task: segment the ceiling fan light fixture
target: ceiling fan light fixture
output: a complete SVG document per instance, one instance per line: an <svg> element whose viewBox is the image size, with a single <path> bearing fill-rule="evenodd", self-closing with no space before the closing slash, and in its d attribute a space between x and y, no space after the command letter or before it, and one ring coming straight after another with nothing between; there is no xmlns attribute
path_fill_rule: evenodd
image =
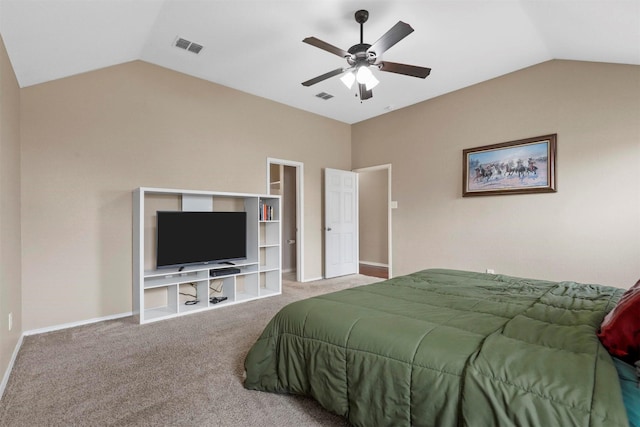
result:
<svg viewBox="0 0 640 427"><path fill-rule="evenodd" d="M348 89L351 89L356 79L356 77L352 71L348 71L350 72L345 73L340 79L345 85Z"/></svg>
<svg viewBox="0 0 640 427"><path fill-rule="evenodd" d="M371 76L367 82L365 84L367 91L369 91L376 87L377 86L379 82L373 74L371 74Z"/></svg>
<svg viewBox="0 0 640 427"><path fill-rule="evenodd" d="M360 84L364 84L367 90L370 90L377 86L379 82L368 67L369 66L360 66L357 71L356 75L356 79Z"/></svg>

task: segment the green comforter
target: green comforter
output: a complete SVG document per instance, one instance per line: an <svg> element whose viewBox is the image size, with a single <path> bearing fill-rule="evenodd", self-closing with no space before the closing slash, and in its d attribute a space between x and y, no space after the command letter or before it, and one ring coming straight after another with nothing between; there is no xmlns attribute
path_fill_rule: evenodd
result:
<svg viewBox="0 0 640 427"><path fill-rule="evenodd" d="M360 426L628 426L615 365L595 334L604 316L621 296L622 289L569 282L553 282L449 270L426 270L386 281L311 298L288 305L273 318L246 357L246 389L312 396L327 409L346 417L352 424Z"/></svg>

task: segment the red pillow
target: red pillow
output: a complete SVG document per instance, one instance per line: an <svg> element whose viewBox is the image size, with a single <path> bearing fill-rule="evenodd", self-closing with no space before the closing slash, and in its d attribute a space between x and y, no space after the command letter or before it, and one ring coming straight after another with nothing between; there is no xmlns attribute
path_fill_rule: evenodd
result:
<svg viewBox="0 0 640 427"><path fill-rule="evenodd" d="M598 336L603 344L610 354L633 363L640 358L640 279L635 285L625 292L612 311L607 314L602 323Z"/></svg>

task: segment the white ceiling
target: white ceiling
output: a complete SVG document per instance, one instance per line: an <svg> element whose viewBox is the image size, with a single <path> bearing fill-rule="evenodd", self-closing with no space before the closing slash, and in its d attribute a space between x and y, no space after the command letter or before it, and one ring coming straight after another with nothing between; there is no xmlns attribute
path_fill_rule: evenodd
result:
<svg viewBox="0 0 640 427"><path fill-rule="evenodd" d="M369 0L287 0L0 0L0 30L20 86L25 87L133 60L141 60L347 123L351 124L551 59L563 59L640 65L640 0L417 0L413 1ZM353 15L359 9L369 10L369 20L364 26L364 42L372 44L398 21L409 23L415 31L386 52L382 59L432 68L431 76L424 79L374 71L381 83L373 90L373 98L362 102L355 96L356 89L348 90L336 76L310 87L301 86L301 82L347 64L342 58L302 42L305 37L313 36L345 50L359 42L359 27ZM197 55L172 46L178 36L203 45L204 49ZM320 92L331 93L333 98L325 101L314 96Z"/></svg>

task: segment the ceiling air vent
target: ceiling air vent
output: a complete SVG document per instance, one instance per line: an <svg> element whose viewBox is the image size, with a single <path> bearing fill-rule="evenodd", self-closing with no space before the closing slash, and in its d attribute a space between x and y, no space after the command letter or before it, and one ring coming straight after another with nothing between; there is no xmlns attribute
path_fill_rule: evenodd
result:
<svg viewBox="0 0 640 427"><path fill-rule="evenodd" d="M183 38L179 37L175 40L174 46L191 52L197 54L203 49L203 46L199 44L195 43Z"/></svg>
<svg viewBox="0 0 640 427"><path fill-rule="evenodd" d="M187 49L187 50L196 54L197 54L202 50L203 46L195 43L191 43Z"/></svg>
<svg viewBox="0 0 640 427"><path fill-rule="evenodd" d="M324 100L328 100L334 97L334 96L325 92L321 92L315 95L315 96Z"/></svg>

